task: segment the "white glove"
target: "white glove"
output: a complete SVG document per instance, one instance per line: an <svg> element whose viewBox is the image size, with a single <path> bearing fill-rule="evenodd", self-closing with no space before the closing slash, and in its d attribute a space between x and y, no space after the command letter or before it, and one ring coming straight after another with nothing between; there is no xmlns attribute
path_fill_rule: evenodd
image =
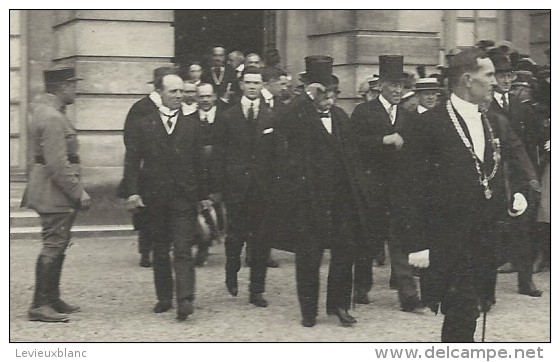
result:
<svg viewBox="0 0 560 362"><path fill-rule="evenodd" d="M429 267L430 262L429 261L429 249L426 249L421 251L410 253L409 252L408 259L408 263L413 266L419 268L425 268Z"/></svg>
<svg viewBox="0 0 560 362"><path fill-rule="evenodd" d="M515 193L517 194L514 194L514 199L512 209L513 207L513 211L508 209L508 212L510 216L515 217L522 215L525 211L527 209L528 205L527 201L523 194L519 193Z"/></svg>

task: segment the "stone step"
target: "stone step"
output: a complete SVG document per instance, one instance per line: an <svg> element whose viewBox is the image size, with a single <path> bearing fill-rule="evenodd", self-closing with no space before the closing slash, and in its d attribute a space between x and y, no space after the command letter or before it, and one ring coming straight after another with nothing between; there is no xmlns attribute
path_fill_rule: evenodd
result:
<svg viewBox="0 0 560 362"><path fill-rule="evenodd" d="M72 237L102 237L123 236L134 235L135 232L132 225L76 225L72 227ZM40 239L41 226L18 226L16 227L10 227L10 240L21 239Z"/></svg>
<svg viewBox="0 0 560 362"><path fill-rule="evenodd" d="M39 216L35 211L31 210L23 209L17 210L10 210L10 227L20 227L35 226L40 225L40 221Z"/></svg>

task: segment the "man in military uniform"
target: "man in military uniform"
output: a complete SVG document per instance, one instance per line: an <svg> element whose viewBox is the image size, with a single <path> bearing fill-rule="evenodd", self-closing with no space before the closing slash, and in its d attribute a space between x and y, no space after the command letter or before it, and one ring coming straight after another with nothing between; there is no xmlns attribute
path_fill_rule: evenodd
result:
<svg viewBox="0 0 560 362"><path fill-rule="evenodd" d="M80 177L77 134L76 130L65 114L66 106L73 103L75 99L77 77L72 67L44 71L46 92L33 111L30 133L35 163L31 170L23 204L39 213L41 219L43 246L36 263L36 273L35 292L32 305L28 312L29 320L48 322L65 322L69 320L67 314L77 312L81 308L66 303L61 299L59 287L65 252L70 243L70 231L78 211L89 209L91 202L90 197L84 189Z"/></svg>

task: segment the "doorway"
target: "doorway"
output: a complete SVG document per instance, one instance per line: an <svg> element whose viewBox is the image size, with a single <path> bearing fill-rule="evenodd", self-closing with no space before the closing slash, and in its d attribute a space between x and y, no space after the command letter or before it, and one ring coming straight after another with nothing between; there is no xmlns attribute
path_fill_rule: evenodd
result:
<svg viewBox="0 0 560 362"><path fill-rule="evenodd" d="M265 45L266 39L271 39L270 32L275 30L265 25L266 19L270 18L270 10L177 10L174 12L175 18L175 63L183 65L195 62L206 62L205 56L210 53L211 48L218 45L223 46L227 52L234 50L239 50L246 54L253 52L263 55L266 46L270 47L270 43Z"/></svg>

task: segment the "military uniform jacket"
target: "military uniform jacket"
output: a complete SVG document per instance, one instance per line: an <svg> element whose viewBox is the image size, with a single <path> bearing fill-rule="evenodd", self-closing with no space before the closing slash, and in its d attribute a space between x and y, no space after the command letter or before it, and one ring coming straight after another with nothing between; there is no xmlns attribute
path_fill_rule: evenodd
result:
<svg viewBox="0 0 560 362"><path fill-rule="evenodd" d="M45 94L37 106L33 110L30 128L30 143L35 156L36 162L31 169L23 206L26 206L40 213L70 212L78 207L80 198L84 190L80 180L80 166L78 160L78 143L76 130L63 112L63 108L57 103L57 98L51 94Z"/></svg>
<svg viewBox="0 0 560 362"><path fill-rule="evenodd" d="M392 195L399 206L395 211L397 237L401 239L406 253L430 249L430 266L422 276L422 297L435 311L454 277L466 273L473 273L475 285L454 286L474 289L482 300L490 298L494 295L492 279L496 269L494 258L494 239L490 236L494 231L493 224L508 213L508 196L505 189L503 161L509 162L510 166L518 169L517 175L523 175L523 164L527 164L529 160L522 143L505 121L490 118L494 136L494 141L485 126L485 150L483 167L490 176L494 166L492 142L500 141L501 157L495 177L488 183L493 195L488 201L484 195L484 189L479 183L474 161L454 126L444 103L421 115L419 119L420 125L405 140L402 157L402 162L398 164L397 176L406 181L409 187L400 189ZM519 191L531 176L527 174L520 177L510 177L511 194ZM483 240L472 240L472 230L481 225L486 225L484 232L488 237ZM467 271L458 267L466 257L476 255L475 262ZM458 113L454 112L466 135L470 139L466 124Z"/></svg>

